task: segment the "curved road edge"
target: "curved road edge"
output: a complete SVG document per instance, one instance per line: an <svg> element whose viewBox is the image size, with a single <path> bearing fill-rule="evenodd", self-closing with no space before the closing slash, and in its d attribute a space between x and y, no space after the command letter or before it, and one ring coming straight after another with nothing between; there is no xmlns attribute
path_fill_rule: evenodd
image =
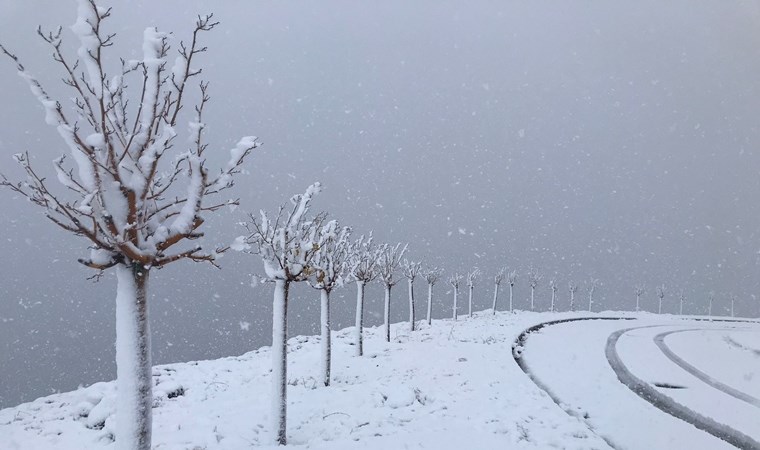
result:
<svg viewBox="0 0 760 450"><path fill-rule="evenodd" d="M617 342L623 334L637 328L629 328L614 332L608 338L605 352L609 363L621 383L625 385L640 397L659 409L723 440L741 449L760 449L760 442L726 425L719 423L712 419L704 416L684 406L658 391L648 384L631 373L622 361L617 351Z"/></svg>
<svg viewBox="0 0 760 450"><path fill-rule="evenodd" d="M527 363L522 357L522 352L526 341L529 335L540 330L545 327L570 322L586 320L635 320L635 318L625 317L577 317L544 322L531 326L520 333L512 345L512 355L516 363L520 368L538 388L545 392L552 400L558 406L570 416L580 419L590 431L601 439L614 449L619 448L610 439L597 433L593 426L575 411L566 408L564 403L554 393L551 389L537 378L528 367Z"/></svg>
<svg viewBox="0 0 760 450"><path fill-rule="evenodd" d="M655 343L665 356L684 370L708 385L729 395L754 406L760 408L760 399L745 393L725 384L705 373L689 363L679 356L665 343L664 338L673 333L695 330L675 330L658 334L654 338Z"/></svg>

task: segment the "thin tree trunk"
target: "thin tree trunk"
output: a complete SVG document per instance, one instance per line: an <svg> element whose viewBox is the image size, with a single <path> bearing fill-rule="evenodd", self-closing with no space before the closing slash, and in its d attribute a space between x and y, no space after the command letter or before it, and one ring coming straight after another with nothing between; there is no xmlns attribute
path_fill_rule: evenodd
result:
<svg viewBox="0 0 760 450"><path fill-rule="evenodd" d="M572 290L570 293L570 308L569 308L571 312L574 310L574 293Z"/></svg>
<svg viewBox="0 0 760 450"><path fill-rule="evenodd" d="M433 288L433 284L429 282L428 287L428 292L427 313L427 322L429 326L431 325L432 321L432 310Z"/></svg>
<svg viewBox="0 0 760 450"><path fill-rule="evenodd" d="M735 317L734 310L734 299L732 296L731 301L731 317L733 318Z"/></svg>
<svg viewBox="0 0 760 450"><path fill-rule="evenodd" d="M458 288L454 287L454 294L453 301L454 299L453 306L453 320L455 321L457 320L458 312Z"/></svg>
<svg viewBox="0 0 760 450"><path fill-rule="evenodd" d="M385 284L384 314L384 329L386 342L390 342L390 302L392 285L388 284Z"/></svg>
<svg viewBox="0 0 760 450"><path fill-rule="evenodd" d="M550 312L554 312L555 305L556 291L552 290L552 295L551 299Z"/></svg>
<svg viewBox="0 0 760 450"><path fill-rule="evenodd" d="M331 379L331 332L330 309L330 292L325 289L321 289L321 328L322 360L322 372L323 382L325 386L329 386Z"/></svg>
<svg viewBox="0 0 760 450"><path fill-rule="evenodd" d="M151 446L152 424L152 388L151 347L148 315L147 292L149 271L140 265L135 264L130 266L119 264L117 268L116 325L116 352L117 374L117 414L116 445L119 450L149 450Z"/></svg>
<svg viewBox="0 0 760 450"><path fill-rule="evenodd" d="M636 297L636 307L635 311L638 312L640 311L640 295L637 294Z"/></svg>
<svg viewBox="0 0 760 450"><path fill-rule="evenodd" d="M658 314L661 314L662 310L662 299L660 296L659 301L658 310Z"/></svg>
<svg viewBox="0 0 760 450"><path fill-rule="evenodd" d="M708 311L708 316L711 317L712 317L712 305L713 301L712 298L709 298Z"/></svg>
<svg viewBox="0 0 760 450"><path fill-rule="evenodd" d="M683 315L683 299L680 299L679 308L679 315Z"/></svg>
<svg viewBox="0 0 760 450"><path fill-rule="evenodd" d="M469 317L472 318L473 316L473 292L474 286L470 284L468 288L469 292Z"/></svg>
<svg viewBox="0 0 760 450"><path fill-rule="evenodd" d="M408 278L408 284L409 306L409 314L410 330L415 332L415 307L413 287L413 280Z"/></svg>
<svg viewBox="0 0 760 450"><path fill-rule="evenodd" d="M495 283L494 293L492 309L492 314L495 315L496 311L498 297L499 285L498 283Z"/></svg>
<svg viewBox="0 0 760 450"><path fill-rule="evenodd" d="M272 389L272 409L271 414L275 436L275 442L280 445L286 445L287 389L287 306L290 281L282 280L275 280L275 286L273 304L273 329L272 352Z"/></svg>
<svg viewBox="0 0 760 450"><path fill-rule="evenodd" d="M589 299L588 312L590 312L592 311L593 297L593 289L591 289L589 293Z"/></svg>
<svg viewBox="0 0 760 450"><path fill-rule="evenodd" d="M356 347L355 356L363 356L363 316L364 294L365 283L362 281L356 281L357 291L356 313L355 322L355 329Z"/></svg>
<svg viewBox="0 0 760 450"><path fill-rule="evenodd" d="M534 293L535 289L532 285L531 290L531 311L534 311Z"/></svg>
<svg viewBox="0 0 760 450"><path fill-rule="evenodd" d="M513 310L513 284L510 284L509 293L509 311L512 312Z"/></svg>

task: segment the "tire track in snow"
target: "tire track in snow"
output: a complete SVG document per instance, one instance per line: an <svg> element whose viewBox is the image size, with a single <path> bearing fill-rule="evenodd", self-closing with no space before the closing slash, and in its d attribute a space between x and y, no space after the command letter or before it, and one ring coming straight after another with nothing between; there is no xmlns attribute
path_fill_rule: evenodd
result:
<svg viewBox="0 0 760 450"><path fill-rule="evenodd" d="M522 358L522 352L529 335L546 327L559 324L578 321L589 320L635 320L635 318L623 317L581 317L577 318L560 319L552 321L544 322L534 325L524 330L516 339L512 346L512 355L515 361L520 368L533 382L536 386L547 394L552 400L558 406L570 416L579 419L589 430L593 434L598 437L614 449L620 448L608 438L601 435L596 432L593 426L575 411L566 408L560 398L546 385L537 378L529 368L524 358Z"/></svg>
<svg viewBox="0 0 760 450"><path fill-rule="evenodd" d="M700 329L690 329L688 330L674 330L658 334L654 338L655 343L665 356L684 370L706 384L731 396L754 406L760 408L760 400L739 390L725 384L705 373L689 363L675 353L664 341L665 337L671 334L688 331L697 331Z"/></svg>
<svg viewBox="0 0 760 450"><path fill-rule="evenodd" d="M724 424L719 423L688 408L658 391L648 383L640 379L630 372L621 359L617 351L617 342L622 335L630 331L646 327L634 327L613 332L608 338L605 352L608 361L620 381L632 391L655 407L700 429L741 449L760 449L760 442Z"/></svg>

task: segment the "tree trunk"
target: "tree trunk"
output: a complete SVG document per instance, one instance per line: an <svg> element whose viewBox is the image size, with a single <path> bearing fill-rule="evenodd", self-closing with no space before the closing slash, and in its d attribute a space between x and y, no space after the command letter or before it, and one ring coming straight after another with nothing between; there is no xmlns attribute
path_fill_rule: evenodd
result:
<svg viewBox="0 0 760 450"><path fill-rule="evenodd" d="M589 293L589 299L588 312L590 312L592 311L593 295L593 289L591 289Z"/></svg>
<svg viewBox="0 0 760 450"><path fill-rule="evenodd" d="M534 293L535 289L532 285L531 287L531 311L534 311Z"/></svg>
<svg viewBox="0 0 760 450"><path fill-rule="evenodd" d="M290 281L276 279L273 301L273 328L272 351L272 407L271 414L276 443L280 445L286 445L287 388L287 306Z"/></svg>
<svg viewBox="0 0 760 450"><path fill-rule="evenodd" d="M635 311L638 312L640 311L640 295L637 294L636 297L636 307Z"/></svg>
<svg viewBox="0 0 760 450"><path fill-rule="evenodd" d="M458 288L454 287L454 294L453 301L454 299L453 306L453 320L455 321L457 320L458 312Z"/></svg>
<svg viewBox="0 0 760 450"><path fill-rule="evenodd" d="M364 295L365 283L362 281L356 281L357 291L356 313L355 322L355 328L356 350L355 352L356 356L363 356L363 315Z"/></svg>
<svg viewBox="0 0 760 450"><path fill-rule="evenodd" d="M473 316L473 292L474 286L469 284L468 288L469 292L469 309L468 307L469 317L472 318Z"/></svg>
<svg viewBox="0 0 760 450"><path fill-rule="evenodd" d="M551 299L550 312L554 312L555 306L556 291L554 290L552 290L552 295Z"/></svg>
<svg viewBox="0 0 760 450"><path fill-rule="evenodd" d="M118 264L117 268L116 327L117 399L117 414L116 445L119 450L149 450L151 446L152 424L152 382L150 334L148 316L147 291L149 271L139 264L128 265Z"/></svg>
<svg viewBox="0 0 760 450"><path fill-rule="evenodd" d="M509 309L511 313L513 310L513 284L510 284L510 287L509 292L510 290L509 297Z"/></svg>
<svg viewBox="0 0 760 450"><path fill-rule="evenodd" d="M679 304L679 315L683 315L683 300L681 297Z"/></svg>
<svg viewBox="0 0 760 450"><path fill-rule="evenodd" d="M415 307L413 285L413 279L408 279L408 285L409 307L409 313L410 331L415 331Z"/></svg>
<svg viewBox="0 0 760 450"><path fill-rule="evenodd" d="M384 326L385 336L386 342L390 342L390 302L392 285L388 284L385 284L385 290L384 313Z"/></svg>
<svg viewBox="0 0 760 450"><path fill-rule="evenodd" d="M660 296L659 301L658 310L658 314L661 314L662 312L662 299Z"/></svg>
<svg viewBox="0 0 760 450"><path fill-rule="evenodd" d="M331 377L331 335L330 312L330 292L325 289L320 290L321 296L321 328L322 362L322 372L323 382L325 386L329 386Z"/></svg>
<svg viewBox="0 0 760 450"><path fill-rule="evenodd" d="M496 312L497 302L498 298L499 284L495 283L493 302L492 309L492 313L494 316Z"/></svg>
<svg viewBox="0 0 760 450"><path fill-rule="evenodd" d="M574 311L574 295L575 295L574 291L571 291L570 294L570 307L569 309L571 312Z"/></svg>
<svg viewBox="0 0 760 450"><path fill-rule="evenodd" d="M428 287L428 292L427 313L427 322L429 326L432 324L432 310L433 288L433 284L429 282Z"/></svg>

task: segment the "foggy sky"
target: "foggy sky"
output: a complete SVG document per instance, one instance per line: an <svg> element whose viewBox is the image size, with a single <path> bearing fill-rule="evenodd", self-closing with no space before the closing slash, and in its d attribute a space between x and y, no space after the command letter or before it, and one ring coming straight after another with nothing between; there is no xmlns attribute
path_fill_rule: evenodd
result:
<svg viewBox="0 0 760 450"><path fill-rule="evenodd" d="M666 311L677 311L676 292L685 289L688 313L706 313L706 292L717 292L716 311L724 314L730 293L738 295L737 315L760 315L758 272L760 197L760 110L760 8L755 1L694 0L622 2L386 1L359 2L336 0L309 3L168 1L117 3L107 27L119 34L112 55L139 59L143 28L153 25L187 39L195 15L213 11L222 25L204 38L210 50L199 59L213 96L207 112L211 167L220 165L239 136L256 134L265 145L251 158L235 189L243 207L206 222L207 244L229 242L243 231L234 225L249 211L272 208L317 180L326 187L314 204L362 233L373 229L379 241L410 241L410 256L445 268L447 274L479 266L489 277L499 265L521 270L516 290L518 307L527 308L526 267L539 266L546 277L538 292L538 307L548 306L548 278L558 279L560 304L566 307L566 282L600 278L597 294L604 309L632 309L636 282L648 286L642 305L656 311L655 284L667 285ZM75 262L86 253L86 243L54 227L31 205L0 190L0 407L114 377L114 275L95 284L85 279L93 273ZM241 354L271 341L270 290L250 287L251 275L262 271L254 255L225 255L222 270L184 262L153 273L151 287L154 364ZM0 59L0 170L15 179L21 176L10 155L29 149L37 168L50 176L54 159L66 149L12 64ZM71 26L76 17L74 1L0 0L0 41L15 51L58 99L69 96L58 80L62 75L35 34L35 27ZM291 334L317 332L319 296L300 286L291 307ZM352 324L354 285L337 294L333 309L337 328ZM368 290L368 323L378 325L382 308L379 285ZM436 318L450 315L448 285L437 285ZM485 280L476 288L477 309L490 307L491 283ZM403 288L394 292L395 321L406 316ZM75 40L67 29L70 54L74 54Z"/></svg>

